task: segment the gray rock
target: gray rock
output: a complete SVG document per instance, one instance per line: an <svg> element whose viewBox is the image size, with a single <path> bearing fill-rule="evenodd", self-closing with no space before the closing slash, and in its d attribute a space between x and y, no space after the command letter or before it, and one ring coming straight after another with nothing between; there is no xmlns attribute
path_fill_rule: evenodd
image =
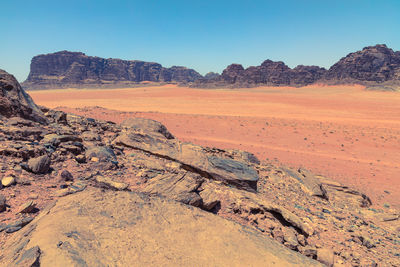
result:
<svg viewBox="0 0 400 267"><path fill-rule="evenodd" d="M142 131L146 133L155 134L159 134L168 139L174 139L174 136L168 131L166 127L159 122L154 120L142 118L129 118L121 123L121 126L128 128L132 130L138 130Z"/></svg>
<svg viewBox="0 0 400 267"><path fill-rule="evenodd" d="M28 162L28 167L30 171L36 174L44 174L48 172L50 168L51 161L49 157L46 155L44 155L39 157L30 159Z"/></svg>
<svg viewBox="0 0 400 267"><path fill-rule="evenodd" d="M6 198L2 195L0 195L0 212L2 212L6 210Z"/></svg>
<svg viewBox="0 0 400 267"><path fill-rule="evenodd" d="M41 111L36 105L31 98L22 88L18 82L15 77L0 69L0 115L8 118L17 116L25 119L34 121L42 123L47 123L47 119Z"/></svg>
<svg viewBox="0 0 400 267"><path fill-rule="evenodd" d="M67 170L63 170L60 175L61 180L64 181L73 181L73 175Z"/></svg>
<svg viewBox="0 0 400 267"><path fill-rule="evenodd" d="M94 146L88 148L85 154L87 160L92 160L93 158L97 158L99 162L100 161L104 162L107 161L116 161L117 159L115 154L112 148L105 146Z"/></svg>

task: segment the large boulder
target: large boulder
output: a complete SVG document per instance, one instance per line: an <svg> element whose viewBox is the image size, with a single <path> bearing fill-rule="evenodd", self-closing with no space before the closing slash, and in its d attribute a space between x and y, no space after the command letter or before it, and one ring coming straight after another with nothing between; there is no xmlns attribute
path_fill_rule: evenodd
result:
<svg viewBox="0 0 400 267"><path fill-rule="evenodd" d="M3 70L0 70L0 115L8 118L13 117L22 117L22 118L42 123L46 123L48 121L44 115L36 105L31 98L22 88L18 82L13 75L9 74Z"/></svg>
<svg viewBox="0 0 400 267"><path fill-rule="evenodd" d="M28 166L28 170L36 174L44 174L48 172L49 172L50 168L51 161L49 156L45 155L39 157L30 159L27 164Z"/></svg>
<svg viewBox="0 0 400 267"><path fill-rule="evenodd" d="M253 190L257 188L258 175L257 171L248 164L244 162L222 157L207 154L203 147L189 143L183 143L176 139L169 139L169 134L165 134L166 128L160 134L159 127L155 128L154 127L140 128L131 127L114 140L115 144L129 147L147 152L157 156L175 161L181 164L183 168L202 175L202 176L234 185L238 187ZM142 123L139 125L144 125L148 124L153 125L154 121L149 120L147 123ZM144 121L145 119L140 119ZM131 125L136 125L131 123Z"/></svg>
<svg viewBox="0 0 400 267"><path fill-rule="evenodd" d="M19 266L23 263L35 264L40 262L40 266L323 266L317 262L290 250L259 232L207 212L169 200L157 197L150 197L136 193L104 191L98 189L89 188L85 191L59 199L56 204L43 212L28 225L8 240L1 251L0 266Z"/></svg>

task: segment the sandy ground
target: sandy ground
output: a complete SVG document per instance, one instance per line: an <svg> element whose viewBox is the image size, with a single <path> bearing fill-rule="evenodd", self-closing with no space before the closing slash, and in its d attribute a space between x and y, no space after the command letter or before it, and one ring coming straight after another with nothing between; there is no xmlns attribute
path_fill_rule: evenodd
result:
<svg viewBox="0 0 400 267"><path fill-rule="evenodd" d="M253 152L261 159L267 159L294 167L303 167L363 191L378 205L389 203L396 208L400 208L400 93L388 92L366 91L360 86L311 86L300 88L281 87L277 88L264 87L251 89L217 90L194 89L169 86L125 89L76 90L72 89L37 91L29 91L36 103L52 108L62 106L65 111L118 122L128 117L137 116L155 119L165 124L172 133L182 140L189 141L202 145L226 148L236 148ZM104 107L100 108L75 109L90 106Z"/></svg>

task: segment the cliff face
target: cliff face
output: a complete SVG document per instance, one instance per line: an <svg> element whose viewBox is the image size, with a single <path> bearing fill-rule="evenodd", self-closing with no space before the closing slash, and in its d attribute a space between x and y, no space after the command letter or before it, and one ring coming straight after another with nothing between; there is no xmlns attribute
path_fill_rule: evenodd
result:
<svg viewBox="0 0 400 267"><path fill-rule="evenodd" d="M57 87L65 87L76 85L126 84L145 81L158 82L178 82L183 83L192 82L202 76L194 70L183 67L178 67L164 68L161 64L134 60L130 61L118 59L107 59L96 57L91 57L79 52L74 52L62 51L60 52L37 56L32 59L30 73L27 79L22 85L27 88L46 87L56 86Z"/></svg>
<svg viewBox="0 0 400 267"><path fill-rule="evenodd" d="M363 50L352 53L341 59L328 70L317 66L308 66L300 65L292 69L280 61L276 62L269 60L264 61L260 66L252 66L245 69L241 64L231 64L223 71L221 76L217 76L210 79L200 79L196 81L195 86L204 87L218 87L222 86L233 87L249 87L262 85L275 86L303 86L315 83L325 83L330 84L353 83L364 84L370 86L375 86L400 83L400 51L396 52L384 45L378 45L374 46L366 47Z"/></svg>
<svg viewBox="0 0 400 267"><path fill-rule="evenodd" d="M45 123L46 119L44 115L35 104L31 98L22 88L14 76L0 69L0 118L4 117L8 118L16 116L35 121L41 123Z"/></svg>
<svg viewBox="0 0 400 267"><path fill-rule="evenodd" d="M363 50L351 53L341 59L328 70L324 78L327 80L349 80L358 81L375 82L379 83L391 80L400 80L400 51L396 52L384 45L373 46L365 47Z"/></svg>
<svg viewBox="0 0 400 267"><path fill-rule="evenodd" d="M325 74L326 69L315 66L306 66L300 65L293 69L290 68L281 61L277 62L269 60L265 60L260 66L252 66L245 69L241 64L231 64L224 70L220 76L216 76L208 79L200 79L196 81L195 86L202 86L202 85L210 87L224 86L237 87L249 87L262 85L277 86L283 85L300 86L311 84L317 81Z"/></svg>
<svg viewBox="0 0 400 267"><path fill-rule="evenodd" d="M22 85L28 89L37 89L75 86L79 87L92 86L126 86L145 81L167 83L180 83L184 84L193 83L193 87L251 87L263 85L272 86L303 86L315 83L325 83L330 84L353 83L364 84L370 86L400 85L400 51L396 52L384 45L369 46L357 52L351 53L341 59L328 70L317 66L308 66L300 65L292 69L280 61L265 60L261 65L245 68L239 64L231 64L219 75L211 72L204 77L194 70L183 67L174 66L170 68L164 68L161 64L134 60L130 61L118 59L108 59L87 56L83 53L63 51L51 54L40 55L33 58L31 64L31 70L27 80Z"/></svg>

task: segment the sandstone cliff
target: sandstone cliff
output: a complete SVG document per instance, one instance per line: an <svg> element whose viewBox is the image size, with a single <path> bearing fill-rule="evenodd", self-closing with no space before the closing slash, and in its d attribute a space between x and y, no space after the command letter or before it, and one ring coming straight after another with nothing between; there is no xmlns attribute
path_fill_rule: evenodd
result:
<svg viewBox="0 0 400 267"><path fill-rule="evenodd" d="M76 52L63 51L55 53L35 56L31 62L30 74L27 79L23 84L24 88L31 89L36 89L53 87L70 87L110 85L121 86L137 83L145 81L167 83L175 82L184 83L192 82L202 76L194 70L183 67L175 66L168 68L164 68L161 64L134 60L108 59L97 57L86 56L84 53Z"/></svg>
<svg viewBox="0 0 400 267"><path fill-rule="evenodd" d="M269 60L264 61L260 66L252 66L245 69L241 64L231 64L223 71L221 76L215 76L207 79L203 78L197 80L194 85L196 87L251 87L263 85L272 86L303 86L316 83L333 84L353 83L366 85L370 87L378 86L383 87L394 85L400 85L400 51L396 52L384 45L368 46L360 51L350 54L340 60L327 70L316 66L306 66L300 65L292 69L280 61L276 62Z"/></svg>

